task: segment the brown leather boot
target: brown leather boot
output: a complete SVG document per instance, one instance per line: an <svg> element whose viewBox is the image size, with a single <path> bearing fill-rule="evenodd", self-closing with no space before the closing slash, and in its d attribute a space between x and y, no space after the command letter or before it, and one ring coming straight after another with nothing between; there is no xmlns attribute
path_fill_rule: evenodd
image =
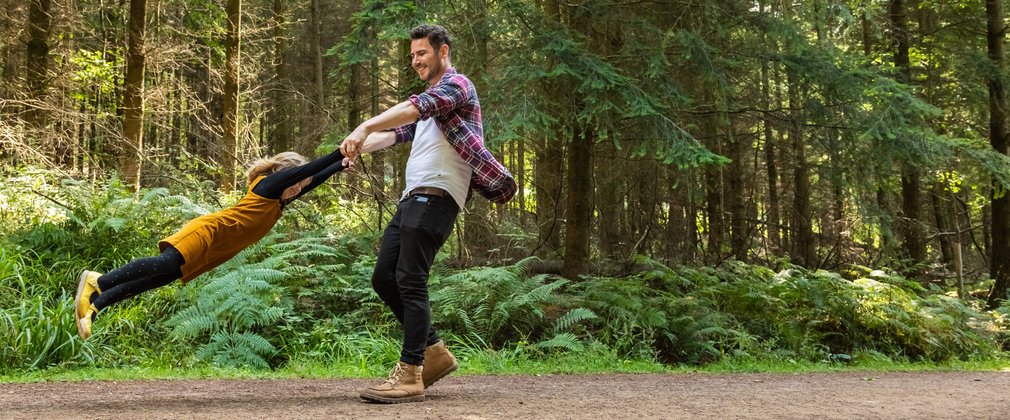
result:
<svg viewBox="0 0 1010 420"><path fill-rule="evenodd" d="M422 377L423 366L414 366L401 361L391 371L388 379L380 385L368 388L361 392L360 397L366 400L381 403L396 403L425 401Z"/></svg>
<svg viewBox="0 0 1010 420"><path fill-rule="evenodd" d="M424 367L422 377L425 388L429 387L437 381L458 369L459 365L456 359L453 355L447 348L443 340L439 340L438 342L427 347L424 354Z"/></svg>

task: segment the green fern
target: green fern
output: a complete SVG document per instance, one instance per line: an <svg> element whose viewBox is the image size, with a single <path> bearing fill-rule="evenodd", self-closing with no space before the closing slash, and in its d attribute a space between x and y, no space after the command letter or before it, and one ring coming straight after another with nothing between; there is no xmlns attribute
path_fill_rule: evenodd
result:
<svg viewBox="0 0 1010 420"><path fill-rule="evenodd" d="M539 342L534 345L533 348L550 349L562 349L577 353L585 352L585 346L573 333L565 332L556 335L550 339Z"/></svg>
<svg viewBox="0 0 1010 420"><path fill-rule="evenodd" d="M269 364L263 356L276 353L276 348L260 335L247 332L241 333L218 331L211 336L209 342L198 349L196 355L199 359L209 360L214 364L220 366L250 366L258 368L268 368Z"/></svg>
<svg viewBox="0 0 1010 420"><path fill-rule="evenodd" d="M242 252L227 263L209 273L209 280L191 292L192 303L178 312L167 321L173 337L182 340L191 340L209 336L208 341L198 347L195 354L197 358L217 365L267 367L266 358L276 353L276 348L257 332L257 328L275 323L285 314L285 308L274 306L282 289L274 286L289 276L278 267L283 267L285 260L276 256L253 262L254 256L278 237L272 236Z"/></svg>
<svg viewBox="0 0 1010 420"><path fill-rule="evenodd" d="M505 267L483 267L464 271L442 278L435 276L430 280L433 309L441 315L435 318L447 322L447 328L461 335L467 335L480 342L495 346L514 340L518 340L531 332L543 332L549 328L545 325L546 309L558 305L561 299L560 291L569 281L545 276L526 277L529 264L536 260L534 256Z"/></svg>
<svg viewBox="0 0 1010 420"><path fill-rule="evenodd" d="M580 307L570 310L569 312L555 320L553 331L559 333L570 330L575 325L583 321L594 320L598 318L595 312L589 309Z"/></svg>

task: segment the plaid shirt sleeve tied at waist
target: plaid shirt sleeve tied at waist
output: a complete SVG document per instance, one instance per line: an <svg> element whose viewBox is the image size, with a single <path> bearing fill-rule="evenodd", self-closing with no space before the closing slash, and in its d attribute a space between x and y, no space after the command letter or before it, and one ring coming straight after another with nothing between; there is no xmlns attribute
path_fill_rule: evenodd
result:
<svg viewBox="0 0 1010 420"><path fill-rule="evenodd" d="M470 187L492 202L502 205L508 202L515 194L518 188L513 176L484 146L481 112L478 97L471 81L451 67L446 72L438 83L423 93L411 96L408 100L420 110L420 119L435 118L436 124L457 153L473 170ZM412 141L417 123L395 128L396 144Z"/></svg>

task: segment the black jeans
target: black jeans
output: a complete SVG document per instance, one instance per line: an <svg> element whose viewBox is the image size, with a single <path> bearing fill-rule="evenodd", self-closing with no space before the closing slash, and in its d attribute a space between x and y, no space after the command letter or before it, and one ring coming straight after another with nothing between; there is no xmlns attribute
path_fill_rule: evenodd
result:
<svg viewBox="0 0 1010 420"><path fill-rule="evenodd" d="M451 234L459 209L454 199L448 195L443 197L420 194L406 198L398 203L397 210L384 232L372 280L373 287L381 299L393 312L404 328L404 341L400 360L411 365L422 365L425 347L438 341L438 336L431 324L430 305L428 291L428 278L431 265L437 252Z"/></svg>

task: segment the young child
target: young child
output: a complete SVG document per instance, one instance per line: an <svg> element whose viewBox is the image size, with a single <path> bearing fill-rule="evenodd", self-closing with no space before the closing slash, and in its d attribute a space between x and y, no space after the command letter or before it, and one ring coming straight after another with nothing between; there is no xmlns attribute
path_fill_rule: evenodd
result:
<svg viewBox="0 0 1010 420"><path fill-rule="evenodd" d="M330 176L352 164L337 150L306 164L307 159L295 152L283 152L272 157L258 160L248 171L248 193L232 207L196 218L185 225L181 230L159 242L160 255L135 260L105 274L84 270L80 276L75 302L78 333L86 340L91 334L92 323L98 312L114 303L167 284L179 278L185 283L223 263L265 236L279 219L286 205L326 181Z"/></svg>

